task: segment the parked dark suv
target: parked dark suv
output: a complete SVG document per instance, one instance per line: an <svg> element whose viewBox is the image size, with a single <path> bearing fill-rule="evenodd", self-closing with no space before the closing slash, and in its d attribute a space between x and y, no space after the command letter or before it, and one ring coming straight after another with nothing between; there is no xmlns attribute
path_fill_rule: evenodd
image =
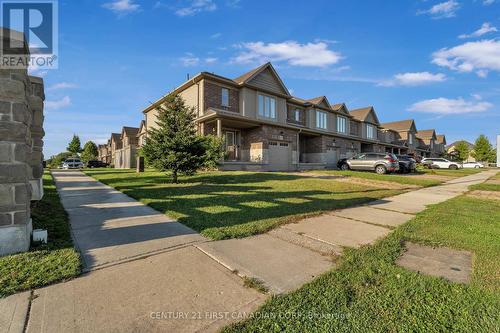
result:
<svg viewBox="0 0 500 333"><path fill-rule="evenodd" d="M415 172L416 168L416 162L411 156L405 155L397 155L397 157L399 161L399 170L402 174L403 173Z"/></svg>
<svg viewBox="0 0 500 333"><path fill-rule="evenodd" d="M86 166L88 167L86 168L94 168L107 167L108 165L107 163L97 160L90 160L92 161L88 161Z"/></svg>

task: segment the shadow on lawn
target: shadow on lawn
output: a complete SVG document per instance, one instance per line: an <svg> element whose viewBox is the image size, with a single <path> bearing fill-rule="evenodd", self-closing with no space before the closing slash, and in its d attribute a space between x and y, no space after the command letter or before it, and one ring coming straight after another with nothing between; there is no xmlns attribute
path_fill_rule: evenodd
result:
<svg viewBox="0 0 500 333"><path fill-rule="evenodd" d="M308 177L278 173L260 173L226 174L202 174L182 179L182 183L178 184L161 183L170 178L157 175L132 177L123 177L101 180L131 196L144 202L153 208L175 218L180 222L210 237L218 239L236 237L243 237L264 232L280 224L292 222L306 215L310 215L363 203L379 198L384 190L369 188L362 190L354 190L345 185L336 184L331 191L325 182L320 189L301 184L290 184L289 189L285 187L276 188L270 181L280 181L303 180ZM345 190L335 191L335 186L341 186Z"/></svg>

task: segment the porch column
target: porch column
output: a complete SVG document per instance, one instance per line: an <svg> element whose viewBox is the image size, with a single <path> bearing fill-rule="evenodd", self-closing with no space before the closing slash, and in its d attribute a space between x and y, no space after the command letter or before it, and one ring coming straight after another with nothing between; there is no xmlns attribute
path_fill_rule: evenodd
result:
<svg viewBox="0 0 500 333"><path fill-rule="evenodd" d="M217 130L217 137L222 137L222 123L220 118L218 118L217 120L216 118Z"/></svg>

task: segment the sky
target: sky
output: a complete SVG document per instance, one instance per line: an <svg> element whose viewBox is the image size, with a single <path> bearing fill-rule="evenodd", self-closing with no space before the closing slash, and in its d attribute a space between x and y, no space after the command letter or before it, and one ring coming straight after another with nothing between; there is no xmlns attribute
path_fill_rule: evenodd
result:
<svg viewBox="0 0 500 333"><path fill-rule="evenodd" d="M73 134L79 135L83 143L89 140L104 144L112 132L120 132L123 126L138 126L143 117L141 110L201 70L232 78L270 60L293 95L305 99L326 95L331 104L344 102L351 109L373 105L381 122L414 118L418 129L433 129L446 135L448 143L462 139L473 142L479 134L486 134L493 144L500 131L500 0L404 0L399 1L313 0L304 1L250 0L81 0L77 1L61 0L59 4L59 68L45 71L33 69L32 74L43 76L46 88L45 115L45 157L64 151Z"/></svg>

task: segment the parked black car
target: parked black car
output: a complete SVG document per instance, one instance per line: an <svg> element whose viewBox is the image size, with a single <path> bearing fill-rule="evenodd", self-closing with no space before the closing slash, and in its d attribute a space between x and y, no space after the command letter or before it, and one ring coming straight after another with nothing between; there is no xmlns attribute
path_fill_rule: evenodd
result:
<svg viewBox="0 0 500 333"><path fill-rule="evenodd" d="M397 155L397 157L399 161L399 172L404 173L406 173L415 172L416 168L416 162L411 156L405 155Z"/></svg>
<svg viewBox="0 0 500 333"><path fill-rule="evenodd" d="M347 163L347 158L341 158L343 159L339 159L337 163L337 168L341 170L349 170L349 167Z"/></svg>
<svg viewBox="0 0 500 333"><path fill-rule="evenodd" d="M107 163L97 160L92 160L87 162L87 168L94 168L107 167L108 165Z"/></svg>

